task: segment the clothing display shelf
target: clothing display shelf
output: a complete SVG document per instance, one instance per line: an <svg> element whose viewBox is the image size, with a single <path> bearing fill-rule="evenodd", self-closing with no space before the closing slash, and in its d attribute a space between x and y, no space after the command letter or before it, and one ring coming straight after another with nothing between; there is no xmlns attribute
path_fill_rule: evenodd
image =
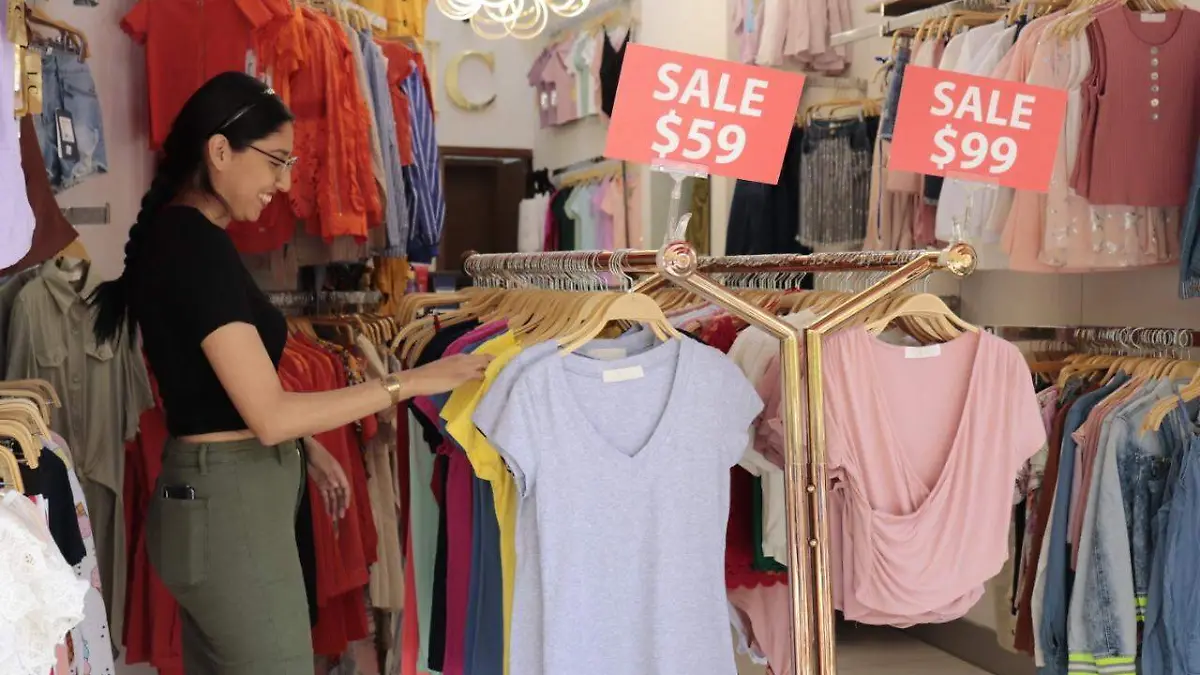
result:
<svg viewBox="0 0 1200 675"><path fill-rule="evenodd" d="M943 250L700 257L688 243L675 240L658 251L597 251L470 255L464 262L464 270L482 286L507 287L553 283L587 274L651 275L632 288L647 293L667 283L678 285L779 339L785 410L785 483L791 630L795 671L799 675L836 675L836 666L832 585L828 547L829 532L822 375L822 338L845 325L849 320L909 285L940 269L962 277L974 271L978 260L974 249L966 243L956 243ZM801 332L772 313L745 301L711 278L718 274L777 274L863 271L889 272L887 276L842 302ZM797 497L806 494L806 505ZM802 377L807 389L802 396Z"/></svg>

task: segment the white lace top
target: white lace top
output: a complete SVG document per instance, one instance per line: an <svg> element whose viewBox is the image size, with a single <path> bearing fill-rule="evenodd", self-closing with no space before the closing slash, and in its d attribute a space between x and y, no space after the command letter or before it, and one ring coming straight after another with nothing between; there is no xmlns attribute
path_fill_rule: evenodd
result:
<svg viewBox="0 0 1200 675"><path fill-rule="evenodd" d="M0 675L43 675L50 672L55 663L55 649L69 631L84 618L84 598L90 584L78 579L53 542L41 510L26 497L14 491L0 491Z"/></svg>

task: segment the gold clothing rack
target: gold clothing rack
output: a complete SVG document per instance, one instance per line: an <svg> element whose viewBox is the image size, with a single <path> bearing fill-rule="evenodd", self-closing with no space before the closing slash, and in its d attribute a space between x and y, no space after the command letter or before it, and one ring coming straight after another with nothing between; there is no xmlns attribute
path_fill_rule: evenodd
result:
<svg viewBox="0 0 1200 675"><path fill-rule="evenodd" d="M973 247L961 242L940 251L865 252L713 257L700 257L687 242L675 241L658 251L591 251L550 253L471 255L463 265L468 275L486 282L511 283L515 275L528 274L536 278L602 273L651 274L634 288L643 292L670 281L779 338L785 411L785 502L787 523L788 565L794 668L798 675L836 675L834 612L828 548L829 536L826 457L823 407L822 338L862 312L906 286L940 269L964 277L975 270L977 259ZM770 274L796 272L855 272L859 271L888 271L889 275L848 299L801 332L765 309L745 302L711 278L712 274ZM805 377L806 391L802 393L801 382ZM799 494L807 495L803 507Z"/></svg>

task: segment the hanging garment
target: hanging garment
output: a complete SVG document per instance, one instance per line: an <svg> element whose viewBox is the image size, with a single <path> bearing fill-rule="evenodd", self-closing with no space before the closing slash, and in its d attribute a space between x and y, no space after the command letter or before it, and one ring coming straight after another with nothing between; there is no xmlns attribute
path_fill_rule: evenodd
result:
<svg viewBox="0 0 1200 675"><path fill-rule="evenodd" d="M800 174L800 216L796 238L802 245L812 247L830 247L836 250L854 250L859 248L866 236L867 216L870 191L872 156L879 124L878 116L851 120L815 120L805 129Z"/></svg>
<svg viewBox="0 0 1200 675"><path fill-rule="evenodd" d="M0 271L0 275L8 275L40 264L55 256L79 237L74 227L68 222L53 193L32 116L25 115L20 122L20 134L21 164L24 176L26 196L33 211L35 227L28 253L8 268ZM0 359L6 352L6 331L0 326ZM7 308L0 307L0 314L7 315ZM7 320L0 318L0 322Z"/></svg>
<svg viewBox="0 0 1200 675"><path fill-rule="evenodd" d="M1107 80L1097 108L1096 131L1088 198L1093 204L1159 207L1181 207L1186 204L1195 143L1200 136L1200 127L1194 113L1200 78L1200 12L1188 8L1154 15L1154 19L1125 6L1097 13L1095 21L1104 41ZM1163 152L1150 155L1142 150L1147 147L1163 148Z"/></svg>
<svg viewBox="0 0 1200 675"><path fill-rule="evenodd" d="M96 555L96 548L84 491L73 471L67 471L71 489L71 509L77 520L77 526L85 548L85 556L73 567L76 578L89 584L84 606L84 619L72 629L68 636L67 653L69 660L69 675L98 675L115 673L112 647L113 643L102 593L101 578ZM56 438L54 443L46 445L45 452L52 452L66 463L70 458L69 449L61 445L61 438ZM68 675L56 670L55 675Z"/></svg>
<svg viewBox="0 0 1200 675"><path fill-rule="evenodd" d="M1045 430L1027 366L1015 347L986 333L967 333L930 351L886 344L859 327L828 337L825 349L826 414L831 477L837 483L831 495L831 557L841 574L835 585L835 602L851 621L902 626L960 618L983 595L983 584L1000 570L1007 555L1007 534L1012 505L1012 483L1023 463L1045 443ZM933 401L909 396L907 391L936 389L943 394Z"/></svg>
<svg viewBox="0 0 1200 675"><path fill-rule="evenodd" d="M655 673L677 672L727 674L734 670L723 578L724 536L728 512L729 470L742 456L749 426L762 403L742 374L718 352L689 340L673 340L638 355L602 363L579 355L545 359L528 367L511 391L508 404L494 426L481 429L506 457L522 499L536 498L538 556L529 562L540 567L541 597L524 595L519 580L514 601L513 672L549 675L624 672ZM541 630L523 625L521 618L529 602L540 603ZM516 627L542 633L539 641L524 645ZM697 410L712 411L700 418L686 413ZM574 525L581 520L593 524L583 531ZM518 565L525 564L518 545ZM657 551L672 551L666 559ZM621 425L610 423L619 414Z"/></svg>
<svg viewBox="0 0 1200 675"><path fill-rule="evenodd" d="M52 418L52 429L66 439L87 498L96 540L106 602L113 631L120 636L123 628L126 570L124 512L121 506L125 464L124 442L136 436L138 416L153 404L144 362L128 336L112 344L97 344L93 329L94 315L85 301L100 282L95 266L85 265L78 279L72 278L73 272L53 262L42 264L36 277L28 282L16 297L10 318L6 379L43 379L49 381L63 401L63 410Z"/></svg>
<svg viewBox="0 0 1200 675"><path fill-rule="evenodd" d="M0 589L0 675L39 675L49 672L57 664L56 647L67 633L85 617L85 600L90 584L76 577L54 544L40 508L24 496L12 490L0 491L0 539L5 543L0 548L0 577L6 580Z"/></svg>
<svg viewBox="0 0 1200 675"><path fill-rule="evenodd" d="M64 50L51 50L42 56L42 78L43 112L34 119L48 177L56 193L67 190L94 176L108 173L108 166L103 121L95 83L89 65L79 56Z"/></svg>

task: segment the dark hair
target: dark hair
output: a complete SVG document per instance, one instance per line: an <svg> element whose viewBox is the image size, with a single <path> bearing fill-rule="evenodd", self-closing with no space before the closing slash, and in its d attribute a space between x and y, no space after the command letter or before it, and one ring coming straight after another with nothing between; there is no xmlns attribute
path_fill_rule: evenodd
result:
<svg viewBox="0 0 1200 675"><path fill-rule="evenodd" d="M89 299L95 315L94 331L97 341L103 343L116 339L124 322L133 333L136 319L130 310L129 297L131 270L137 259L141 242L156 215L185 189L192 188L215 195L205 161L206 146L209 139L218 134L224 135L234 150L244 150L252 144L276 132L294 117L280 98L261 81L241 72L227 72L211 78L188 99L176 117L163 144L152 183L142 198L139 212L130 230L124 258L124 270L118 278L100 284Z"/></svg>

